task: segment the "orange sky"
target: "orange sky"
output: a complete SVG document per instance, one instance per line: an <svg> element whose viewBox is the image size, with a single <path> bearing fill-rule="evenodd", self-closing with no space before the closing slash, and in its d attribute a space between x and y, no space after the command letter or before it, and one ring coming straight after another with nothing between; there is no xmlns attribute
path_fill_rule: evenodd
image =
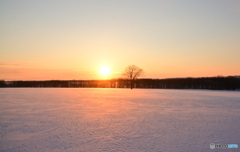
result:
<svg viewBox="0 0 240 152"><path fill-rule="evenodd" d="M0 4L0 79L9 80L53 80L62 79L66 80L79 79L107 79L120 77L122 72L126 66L134 64L145 70L145 77L151 78L194 77L240 75L240 47L239 43L240 37L240 8L239 1L229 1L219 0L194 2L189 0L183 2L175 1L168 2L152 1L109 1L105 0L101 1L45 1L10 1L2 0ZM105 78L100 72L101 66L108 66L112 72Z"/></svg>

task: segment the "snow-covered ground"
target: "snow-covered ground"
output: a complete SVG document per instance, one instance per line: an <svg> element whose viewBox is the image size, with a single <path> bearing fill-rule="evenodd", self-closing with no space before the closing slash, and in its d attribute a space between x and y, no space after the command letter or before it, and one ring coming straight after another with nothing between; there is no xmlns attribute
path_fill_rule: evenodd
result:
<svg viewBox="0 0 240 152"><path fill-rule="evenodd" d="M72 152L87 151L91 152L98 151L141 151L145 152L156 151L167 151L171 152L178 151L190 152L201 151L239 151L240 148L234 149L210 149L210 143L221 144L236 144L240 145L240 92L234 91L181 90L143 89L117 89L63 88L2 88L0 91L0 151L20 151L24 152L65 151Z"/></svg>

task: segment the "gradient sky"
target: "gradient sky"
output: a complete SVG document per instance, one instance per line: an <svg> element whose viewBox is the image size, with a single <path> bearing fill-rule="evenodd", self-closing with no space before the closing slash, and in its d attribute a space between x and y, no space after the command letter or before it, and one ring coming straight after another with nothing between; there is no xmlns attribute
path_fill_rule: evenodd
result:
<svg viewBox="0 0 240 152"><path fill-rule="evenodd" d="M126 66L134 64L144 69L146 78L202 77L224 75L240 75L240 0L177 0L173 1L143 0L88 0L84 1L76 0L0 0L0 79L9 80L53 80L62 79L66 80L79 79L101 79L118 78ZM108 66L111 70L111 74L107 77L103 77L99 71L102 66Z"/></svg>

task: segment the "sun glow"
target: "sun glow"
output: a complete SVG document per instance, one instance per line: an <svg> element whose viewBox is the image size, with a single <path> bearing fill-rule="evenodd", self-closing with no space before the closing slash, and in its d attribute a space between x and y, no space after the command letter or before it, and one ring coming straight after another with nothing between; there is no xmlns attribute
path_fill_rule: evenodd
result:
<svg viewBox="0 0 240 152"><path fill-rule="evenodd" d="M107 67L105 66L100 68L102 69L100 70L102 75L106 76L110 73L110 69Z"/></svg>

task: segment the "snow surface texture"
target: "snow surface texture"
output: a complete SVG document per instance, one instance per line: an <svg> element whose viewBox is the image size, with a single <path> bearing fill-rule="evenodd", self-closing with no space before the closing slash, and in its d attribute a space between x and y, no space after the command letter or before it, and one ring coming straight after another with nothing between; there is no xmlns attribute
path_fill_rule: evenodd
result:
<svg viewBox="0 0 240 152"><path fill-rule="evenodd" d="M64 151L72 152L77 151L140 151L147 152L156 151L173 152L182 151L186 152L205 151L239 151L240 149L210 149L210 143L221 144L240 144L240 92L225 91L190 90L132 89L107 89L53 88L2 88L0 91L0 151L21 151L23 152Z"/></svg>

